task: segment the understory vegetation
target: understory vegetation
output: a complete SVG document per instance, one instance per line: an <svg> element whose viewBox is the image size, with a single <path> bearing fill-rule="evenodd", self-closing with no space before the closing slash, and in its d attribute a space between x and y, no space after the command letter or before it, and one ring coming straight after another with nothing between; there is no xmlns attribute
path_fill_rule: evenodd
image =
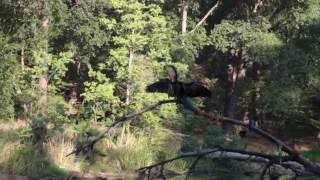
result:
<svg viewBox="0 0 320 180"><path fill-rule="evenodd" d="M0 5L0 150L0 174L13 174L29 176L33 178L63 176L69 176L75 173L103 173L125 177L136 177L135 170L177 156L182 153L218 147L256 151L281 156L281 148L264 141L252 132L224 123L213 123L193 113L178 103L166 104L113 128L109 134L88 151L67 156L74 149L91 140L118 118L163 100L173 98L164 93L147 93L146 86L162 78L168 78L167 67L171 65L177 68L180 82L201 82L213 95L209 98L191 98L192 104L201 110L253 124L281 139L308 159L319 163L320 94L320 0L250 0L240 1L226 0L222 1L196 0L37 0L1 0ZM227 178L227 173L252 178L256 177L255 172L263 168L262 164L222 160L201 159L194 172L199 177L213 173L217 179ZM192 164L194 159L177 160L165 166L173 175L185 173ZM284 179L294 176L293 172L278 168Z"/></svg>

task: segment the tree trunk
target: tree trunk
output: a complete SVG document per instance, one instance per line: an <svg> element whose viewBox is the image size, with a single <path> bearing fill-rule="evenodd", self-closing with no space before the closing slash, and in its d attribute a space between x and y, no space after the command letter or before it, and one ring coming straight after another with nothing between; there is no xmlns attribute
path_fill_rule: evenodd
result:
<svg viewBox="0 0 320 180"><path fill-rule="evenodd" d="M235 97L236 83L238 78L237 77L237 70L235 65L233 64L229 64L227 67L227 80L226 91L226 95L224 111L224 116L233 118L234 116L235 101L236 95Z"/></svg>
<svg viewBox="0 0 320 180"><path fill-rule="evenodd" d="M228 58L229 64L227 65L226 80L226 93L224 109L224 113L223 113L225 117L234 118L235 111L237 100L237 93L239 86L239 79L245 77L245 69L243 68L243 64L241 61L241 57L240 53L241 53L239 49L238 50L232 49L230 52L229 60ZM223 125L222 125L226 132L227 136L231 135L234 131L234 129L232 125L223 123Z"/></svg>
<svg viewBox="0 0 320 180"><path fill-rule="evenodd" d="M260 88L256 86L255 86L253 91L251 95L251 103L250 112L251 116L250 120L251 122L249 123L253 124L258 125L256 124L260 121L260 117L261 115L260 110L257 104L258 99L259 101L260 95ZM260 65L256 62L254 62L252 66L252 78L255 83L255 84L259 81L260 75Z"/></svg>
<svg viewBox="0 0 320 180"><path fill-rule="evenodd" d="M41 79L44 84L42 85L44 85L42 89L44 92L44 98L43 96L44 100L45 98L43 106L44 108L44 113L46 122L48 122L48 79L49 70L48 63L49 63L47 58L46 58L43 65L46 67L46 71L45 72L41 78ZM48 34L49 19L46 15L46 17L44 17L42 21L42 25L45 30L45 34L46 38L48 38ZM45 47L45 51L48 52L48 43L49 45L48 39L46 41Z"/></svg>
<svg viewBox="0 0 320 180"><path fill-rule="evenodd" d="M128 66L128 80L126 90L126 105L129 105L130 103L131 89L132 91L131 87L132 89L131 84L131 72L132 66L131 68L133 61L134 55L134 51L131 49L129 49L129 53Z"/></svg>
<svg viewBox="0 0 320 180"><path fill-rule="evenodd" d="M40 108L44 117L43 121L39 123L33 123L33 127L32 127L34 138L34 143L37 145L41 152L45 151L44 150L43 143L45 139L47 132L47 123L49 122L48 111L48 82L49 78L48 74L49 74L48 60L46 56L42 65L41 63L40 66L45 68L43 73L39 79L38 82L39 87L43 94L40 98L38 103L39 103ZM45 43L43 49L44 47L45 52L48 52L48 43L49 45L48 38L48 30L50 21L48 16L44 16L41 20L42 24L42 28L44 29Z"/></svg>
<svg viewBox="0 0 320 180"><path fill-rule="evenodd" d="M25 48L26 47L22 46L21 51L21 55L20 60L22 72L24 72L25 62Z"/></svg>
<svg viewBox="0 0 320 180"><path fill-rule="evenodd" d="M182 0L182 13L181 26L182 34L185 34L187 31L187 24L188 10L189 4L188 0Z"/></svg>
<svg viewBox="0 0 320 180"><path fill-rule="evenodd" d="M253 13L256 13L258 8L263 5L263 0L256 0L255 4L254 5Z"/></svg>
<svg viewBox="0 0 320 180"><path fill-rule="evenodd" d="M226 93L224 109L224 113L223 114L225 117L234 118L235 107L236 103L236 93L235 95L237 76L236 68L234 65L230 64L228 65L227 74L227 78ZM232 125L223 123L223 127L228 135L230 135L233 133L233 129L234 130Z"/></svg>

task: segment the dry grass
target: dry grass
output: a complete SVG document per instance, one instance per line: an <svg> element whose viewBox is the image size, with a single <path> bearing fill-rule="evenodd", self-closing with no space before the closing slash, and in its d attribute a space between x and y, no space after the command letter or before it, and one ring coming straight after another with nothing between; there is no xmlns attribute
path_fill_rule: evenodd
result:
<svg viewBox="0 0 320 180"><path fill-rule="evenodd" d="M157 131L152 133L132 133L128 125L117 129L120 131L114 133L111 138L106 138L95 145L95 150L100 152L92 158L85 160L85 157L72 155L67 157L66 155L70 153L74 148L76 142L79 141L80 131L75 130L71 127L65 127L63 132L54 131L50 131L47 137L47 141L43 144L45 150L44 153L38 152L37 148L33 147L32 143L27 140L22 143L21 138L25 136L24 132L29 127L20 127L17 130L16 123L11 122L4 125L0 125L0 147L2 151L0 158L0 173L15 174L21 174L28 175L29 172L33 174L54 175L61 175L67 172L77 172L81 173L90 172L129 173L138 167L146 166L154 162L159 158L157 155L158 153L162 154L163 158L173 156L177 150L179 142L174 138L161 131ZM105 155L98 155L100 153Z"/></svg>
<svg viewBox="0 0 320 180"><path fill-rule="evenodd" d="M19 148L19 142L10 142L4 143L2 140L0 143L1 152L0 161L0 170L1 170L0 172L4 171L6 168L6 164L9 160L9 159L15 151L15 148L16 150L18 146Z"/></svg>
<svg viewBox="0 0 320 180"><path fill-rule="evenodd" d="M47 144L46 142L47 154L48 156L51 161L52 162L60 168L65 169L69 171L80 171L81 169L80 167L80 163L76 161L76 159L74 155L66 157L69 153L73 150L74 146L73 142L70 141L63 137L52 137L54 138L49 138Z"/></svg>
<svg viewBox="0 0 320 180"><path fill-rule="evenodd" d="M107 153L109 157L108 161L113 163L110 164L113 164L115 169L119 172L124 171L128 171L136 169L137 167L141 167L151 163L152 162L154 157L153 158L152 150L148 145L148 139L143 137L136 137L131 134L127 133L119 137L114 141L108 140L108 139L101 143L101 146L104 146L105 150Z"/></svg>
<svg viewBox="0 0 320 180"><path fill-rule="evenodd" d="M6 164L11 156L20 145L20 141L19 138L16 137L15 130L16 130L21 127L16 124L15 122L1 122L0 127L0 147L1 151L0 162L0 172L4 171L6 168Z"/></svg>
<svg viewBox="0 0 320 180"><path fill-rule="evenodd" d="M22 140L25 133L20 133L25 131L29 128L28 124L23 121L18 121L10 122L0 122L0 146L1 150L0 163L0 173L14 173L16 167L22 169L27 169L26 165L27 166L31 167L33 162L30 162L30 164L20 165L14 163L16 162L11 162L13 157L17 157L20 161L22 157L18 154L29 150L33 151L37 151L31 147L31 143L27 140ZM43 160L49 162L50 166L52 165L70 172L81 172L82 165L83 161L81 158L77 158L73 155L66 157L66 155L72 151L74 147L74 143L77 138L77 132L71 128L65 128L64 133L58 132L49 132L47 141L44 145L45 151L45 156L34 159L37 162L40 158ZM20 172L24 172L21 169Z"/></svg>
<svg viewBox="0 0 320 180"><path fill-rule="evenodd" d="M1 134L4 133L19 129L20 128L25 128L29 127L29 125L27 121L19 119L16 119L18 120L13 122L11 121L5 122L1 122L0 125L0 132Z"/></svg>

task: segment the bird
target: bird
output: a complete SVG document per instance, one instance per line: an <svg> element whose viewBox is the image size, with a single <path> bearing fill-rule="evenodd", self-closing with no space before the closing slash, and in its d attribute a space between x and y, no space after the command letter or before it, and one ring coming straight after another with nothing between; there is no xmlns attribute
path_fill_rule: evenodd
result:
<svg viewBox="0 0 320 180"><path fill-rule="evenodd" d="M169 78L159 79L158 81L151 84L147 85L146 90L146 92L154 92L167 93L169 96L177 98L182 103L184 107L188 109L193 108L192 104L188 98L201 97L211 97L211 93L209 89L206 88L203 84L203 83L195 81L196 82L191 82L187 83L179 81L178 78L178 74L176 69L175 66L171 65L167 67Z"/></svg>

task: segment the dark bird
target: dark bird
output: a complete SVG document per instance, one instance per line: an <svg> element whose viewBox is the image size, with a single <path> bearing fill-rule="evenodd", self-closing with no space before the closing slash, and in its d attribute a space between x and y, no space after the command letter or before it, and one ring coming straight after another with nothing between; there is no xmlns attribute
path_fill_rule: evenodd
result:
<svg viewBox="0 0 320 180"><path fill-rule="evenodd" d="M194 82L186 83L179 81L178 80L178 74L176 68L173 66L168 66L168 70L169 78L161 79L158 81L147 86L146 89L147 92L157 92L166 93L170 96L178 98L181 102L186 108L190 109L192 106L191 102L186 98L189 97L191 98L196 97L211 97L211 92L200 82Z"/></svg>

